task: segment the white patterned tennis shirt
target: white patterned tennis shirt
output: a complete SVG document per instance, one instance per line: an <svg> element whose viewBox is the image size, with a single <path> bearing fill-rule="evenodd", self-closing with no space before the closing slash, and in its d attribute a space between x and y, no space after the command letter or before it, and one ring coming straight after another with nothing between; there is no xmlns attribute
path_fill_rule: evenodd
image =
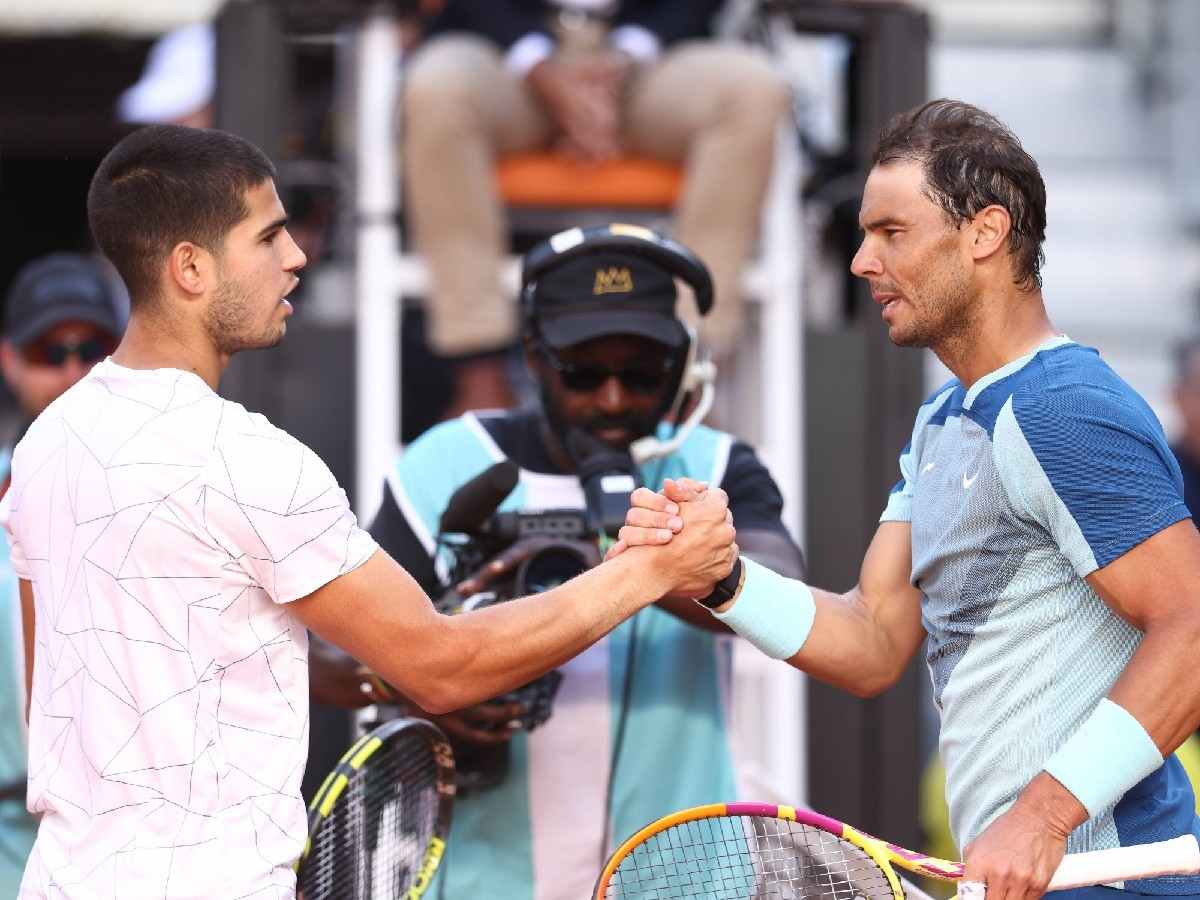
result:
<svg viewBox="0 0 1200 900"><path fill-rule="evenodd" d="M302 849L307 824L299 790L308 748L307 631L285 606L367 561L377 546L358 526L342 489L316 454L262 417L220 397L196 374L173 369L131 370L106 360L43 412L14 451L12 486L4 503L15 571L34 586L36 619L35 665L30 723L29 807L43 818L22 886L20 898L294 898L293 863Z"/></svg>

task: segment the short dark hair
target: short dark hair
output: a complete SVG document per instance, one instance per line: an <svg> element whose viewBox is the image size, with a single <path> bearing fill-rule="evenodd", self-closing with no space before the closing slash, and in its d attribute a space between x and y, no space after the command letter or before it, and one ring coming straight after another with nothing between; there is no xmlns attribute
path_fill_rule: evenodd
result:
<svg viewBox="0 0 1200 900"><path fill-rule="evenodd" d="M1008 211L1011 221L1009 248L1014 261L1015 282L1024 289L1040 287L1046 222L1046 189L1036 161L1025 151L1017 137L993 115L962 101L939 99L893 117L882 130L872 158L873 167L907 159L923 165L927 196L944 209L952 222L959 225L990 205L999 205Z"/></svg>
<svg viewBox="0 0 1200 900"><path fill-rule="evenodd" d="M121 140L104 158L93 177L88 194L88 221L96 242L124 279L134 305L156 293L159 268L165 255L180 241L190 241L218 253L228 231L249 214L244 193L275 176L275 167L260 149L238 136L213 129L198 129L175 125L153 125L139 129Z"/></svg>

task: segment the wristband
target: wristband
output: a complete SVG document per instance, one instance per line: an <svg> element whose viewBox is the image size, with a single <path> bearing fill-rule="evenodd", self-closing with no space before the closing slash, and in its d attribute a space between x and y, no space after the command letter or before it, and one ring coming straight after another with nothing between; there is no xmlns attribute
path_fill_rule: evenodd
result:
<svg viewBox="0 0 1200 900"><path fill-rule="evenodd" d="M712 614L772 659L786 660L799 651L810 633L815 615L815 604L811 590L803 582L782 576L748 559L742 558L745 569L742 589L728 611Z"/></svg>
<svg viewBox="0 0 1200 900"><path fill-rule="evenodd" d="M735 561L730 573L723 579L715 584L711 593L705 597L696 599L696 602L709 609L714 610L732 600L738 595L743 583L745 569L740 555Z"/></svg>
<svg viewBox="0 0 1200 900"><path fill-rule="evenodd" d="M1137 719L1122 707L1104 697L1096 708L1080 727L1051 757L1043 769L1074 795L1093 817L1116 804L1127 791L1162 765L1164 757Z"/></svg>

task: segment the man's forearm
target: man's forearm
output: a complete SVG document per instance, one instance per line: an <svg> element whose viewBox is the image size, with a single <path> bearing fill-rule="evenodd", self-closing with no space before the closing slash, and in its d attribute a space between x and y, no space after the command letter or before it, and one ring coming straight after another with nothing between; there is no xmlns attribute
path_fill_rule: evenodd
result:
<svg viewBox="0 0 1200 900"><path fill-rule="evenodd" d="M1200 618L1190 613L1149 623L1140 645L1109 693L1109 698L1129 712L1141 725L1164 757L1175 751L1200 725L1200 680L1195 677L1195 648L1200 642Z"/></svg>
<svg viewBox="0 0 1200 900"><path fill-rule="evenodd" d="M819 589L812 589L816 609L812 632L809 638L789 663L813 677L860 697L873 697L895 684L905 670L923 635L911 628L911 618L901 627L879 621L874 612L879 605L896 605L908 602L909 598L896 597L877 605L866 602L860 588L856 587L843 595ZM919 611L916 624L919 630Z"/></svg>
<svg viewBox="0 0 1200 900"><path fill-rule="evenodd" d="M668 586L651 560L651 551L625 554L549 591L457 616L439 617L441 626L427 630L428 640L418 652L397 657L376 668L382 676L408 693L424 708L435 713L451 711L490 698L528 682L572 658L650 602Z"/></svg>

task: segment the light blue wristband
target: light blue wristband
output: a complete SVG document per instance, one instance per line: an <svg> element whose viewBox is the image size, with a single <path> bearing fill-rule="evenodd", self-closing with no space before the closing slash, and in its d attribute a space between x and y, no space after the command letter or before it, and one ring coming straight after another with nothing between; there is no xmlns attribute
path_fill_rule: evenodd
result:
<svg viewBox="0 0 1200 900"><path fill-rule="evenodd" d="M745 572L743 586L727 612L712 614L768 656L782 660L792 657L803 645L811 630L815 614L815 604L811 590L803 582L784 577L742 556Z"/></svg>
<svg viewBox="0 0 1200 900"><path fill-rule="evenodd" d="M1091 818L1115 805L1128 790L1163 765L1163 756L1137 719L1122 707L1104 697L1086 721L1054 754L1043 768L1083 803Z"/></svg>

